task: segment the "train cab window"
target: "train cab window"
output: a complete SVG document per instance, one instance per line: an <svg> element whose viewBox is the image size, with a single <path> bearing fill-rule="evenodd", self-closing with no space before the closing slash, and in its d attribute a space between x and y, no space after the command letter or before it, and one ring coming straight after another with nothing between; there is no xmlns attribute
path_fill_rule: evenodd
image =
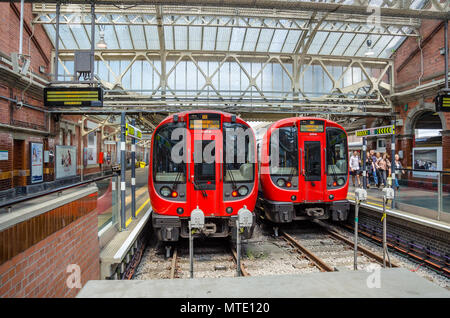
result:
<svg viewBox="0 0 450 318"><path fill-rule="evenodd" d="M319 141L304 141L305 163L305 181L321 181L321 142Z"/></svg>
<svg viewBox="0 0 450 318"><path fill-rule="evenodd" d="M254 179L254 156L255 158L253 139L251 128L241 124L235 123L223 123L224 131L224 150L223 154L224 162L224 169L223 173L225 182L252 182Z"/></svg>
<svg viewBox="0 0 450 318"><path fill-rule="evenodd" d="M214 140L194 140L194 179L196 183L200 184L205 183L210 185L215 186L216 171L215 166L215 153L216 149Z"/></svg>
<svg viewBox="0 0 450 318"><path fill-rule="evenodd" d="M289 127L282 127L275 130L271 133L270 148L270 171L271 175L286 176L298 176L298 141L297 126L291 126Z"/></svg>
<svg viewBox="0 0 450 318"><path fill-rule="evenodd" d="M180 142L186 143L186 137L184 139L185 123L170 123L160 127L155 133L153 149L153 173L155 182L186 183L186 161L183 151L184 147ZM172 152L173 148L175 154L177 154L176 158L172 158Z"/></svg>
<svg viewBox="0 0 450 318"><path fill-rule="evenodd" d="M326 173L329 175L347 175L348 171L347 139L347 137L344 131L340 129L336 128L327 128L326 137L327 135L327 149L326 160L327 164L326 169Z"/></svg>

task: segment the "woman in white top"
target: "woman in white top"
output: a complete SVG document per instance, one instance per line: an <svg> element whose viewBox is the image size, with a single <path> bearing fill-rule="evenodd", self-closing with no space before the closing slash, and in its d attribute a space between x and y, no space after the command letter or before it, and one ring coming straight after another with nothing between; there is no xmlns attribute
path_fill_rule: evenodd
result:
<svg viewBox="0 0 450 318"><path fill-rule="evenodd" d="M356 174L357 184L358 182L358 187L360 187L360 180L359 176L360 172L360 159L357 151L354 151L352 156L350 158L350 163L349 161L350 167L350 169L352 177L353 187L355 187L355 176Z"/></svg>

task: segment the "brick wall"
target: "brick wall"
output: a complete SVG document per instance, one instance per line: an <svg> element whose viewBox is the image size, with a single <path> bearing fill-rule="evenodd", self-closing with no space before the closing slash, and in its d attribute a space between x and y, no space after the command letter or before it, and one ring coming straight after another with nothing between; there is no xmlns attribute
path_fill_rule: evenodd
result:
<svg viewBox="0 0 450 318"><path fill-rule="evenodd" d="M33 18L32 11L32 3L25 3L24 8L24 18L25 24L23 36L23 54L31 55L31 67L37 74L39 71L39 66L45 66L48 74L50 71L50 58L53 45L46 35L45 31L41 25L37 25L31 26L31 22ZM0 38L0 50L5 53L8 54L19 51L19 36L20 20L16 13L20 13L20 3L0 3L0 28L2 31L2 35ZM30 39L34 29L34 36Z"/></svg>
<svg viewBox="0 0 450 318"><path fill-rule="evenodd" d="M439 20L423 20L420 31L422 42L421 46L422 50L421 52L416 38L411 37L405 40L395 53L394 58L396 92L411 89L419 85L419 77L421 85L444 78L444 69L445 57L441 55L439 49L444 47L444 31L443 22ZM403 119L404 125L396 129L396 132L399 137L397 141L397 150L403 150L404 154L404 158L402 162L404 166L412 167L412 150L414 143L412 139L408 139L409 136L401 137L410 133L405 130L405 125L407 121L407 115L423 104L428 103L434 104L433 100L436 93L432 90L422 92L420 97L416 95L405 96L396 100L394 104L395 110L400 115L396 118ZM443 169L450 169L450 142L447 137L443 137ZM444 115L446 127L450 127L450 113ZM421 64L423 54L423 75L421 69ZM405 111L405 104L408 104L407 110Z"/></svg>
<svg viewBox="0 0 450 318"><path fill-rule="evenodd" d="M44 239L0 266L0 297L74 297L79 292L80 288L69 288L66 282L74 272L72 271L67 272L69 265L74 264L80 266L81 282L82 287L89 280L100 279L99 258L99 249L97 233L97 214L94 210Z"/></svg>

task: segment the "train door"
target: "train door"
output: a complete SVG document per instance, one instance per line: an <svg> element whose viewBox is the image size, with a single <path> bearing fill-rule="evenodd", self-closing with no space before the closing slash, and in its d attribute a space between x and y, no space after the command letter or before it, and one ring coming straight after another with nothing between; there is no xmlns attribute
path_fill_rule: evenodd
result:
<svg viewBox="0 0 450 318"><path fill-rule="evenodd" d="M326 179L323 168L325 160L325 143L323 130L324 126L324 122L315 120L316 121L308 121L308 127L302 127L302 126L307 126L306 121L300 121L299 138L301 177L299 183L299 188L301 191L304 202L315 202L324 200L326 185Z"/></svg>
<svg viewBox="0 0 450 318"><path fill-rule="evenodd" d="M190 173L190 179L189 188L190 194L188 197L191 211L198 206L203 211L206 216L218 216L221 210L220 205L223 200L222 195L222 186L220 182L221 178L220 173L220 159L219 155L222 143L221 130L190 130L191 134L190 143L191 141L191 160L188 164Z"/></svg>

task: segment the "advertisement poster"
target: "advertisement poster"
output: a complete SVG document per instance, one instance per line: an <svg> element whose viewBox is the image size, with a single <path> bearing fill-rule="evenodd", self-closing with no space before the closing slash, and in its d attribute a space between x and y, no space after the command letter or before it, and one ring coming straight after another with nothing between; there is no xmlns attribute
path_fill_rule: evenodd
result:
<svg viewBox="0 0 450 318"><path fill-rule="evenodd" d="M56 179L74 176L76 175L76 163L77 159L76 152L76 146L56 146Z"/></svg>
<svg viewBox="0 0 450 318"><path fill-rule="evenodd" d="M43 182L43 144L41 143L30 143L31 165L31 183L36 183Z"/></svg>
<svg viewBox="0 0 450 318"><path fill-rule="evenodd" d="M438 174L431 171L442 170L442 147L424 147L420 148L413 148L413 169L429 170L427 172L417 171L412 172L414 177L420 177L437 178Z"/></svg>
<svg viewBox="0 0 450 318"><path fill-rule="evenodd" d="M93 164L97 164L97 153L96 148L86 148L87 163L88 165Z"/></svg>

